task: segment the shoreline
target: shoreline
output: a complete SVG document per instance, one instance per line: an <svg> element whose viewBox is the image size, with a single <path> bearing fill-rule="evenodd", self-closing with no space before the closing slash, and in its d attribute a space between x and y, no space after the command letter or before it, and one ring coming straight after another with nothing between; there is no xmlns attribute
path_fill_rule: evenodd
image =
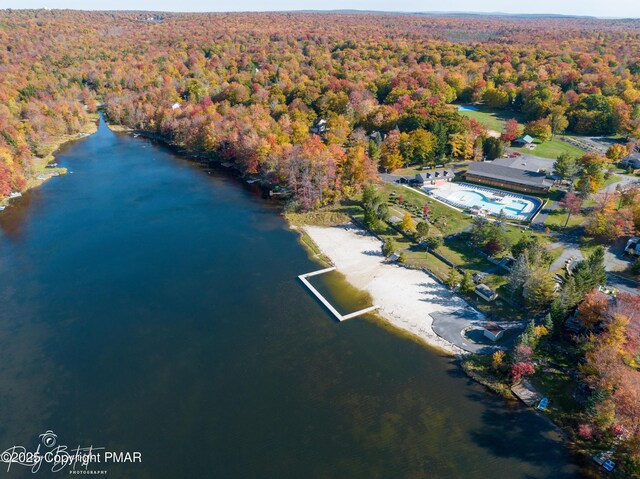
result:
<svg viewBox="0 0 640 479"><path fill-rule="evenodd" d="M461 357L468 353L437 335L432 328L432 319L429 313L449 309L458 309L465 306L464 300L448 290L425 272L387 263L381 252L382 242L353 224L329 227L305 225L294 228L310 239L323 257L329 260L353 287L366 292L372 297L374 303L380 306L376 313L384 322L404 335L408 335L433 348L450 355Z"/></svg>
<svg viewBox="0 0 640 479"><path fill-rule="evenodd" d="M82 128L78 133L71 135L63 135L56 138L46 145L41 145L41 147L48 147L49 151L43 156L32 156L32 163L33 173L31 177L27 178L27 183L24 189L19 193L24 193L39 187L51 179L57 177L67 175L67 169L62 167L46 168L46 165L54 161L56 152L63 146L71 142L79 140L91 135L97 132L98 128L99 114L90 114L90 120ZM0 198L0 206L7 208L11 206L11 197Z"/></svg>
<svg viewBox="0 0 640 479"><path fill-rule="evenodd" d="M528 410L512 393L510 387L504 388L498 383L465 367L465 358L474 358L474 354L463 350L437 335L431 326L433 321L427 311L430 305L429 295L436 296L434 310L441 310L447 307L455 309L467 304L464 300L423 271L406 268L400 265L386 263L381 251L382 242L365 230L352 223L328 226L290 225L291 229L301 234L300 240L312 259L334 266L351 286L368 293L379 309L370 314L379 326L398 336L418 342L422 346L456 358L458 365L468 378L487 389L491 393ZM574 455L581 457L582 453L578 451L569 431L562 424L543 414L538 414L545 419Z"/></svg>

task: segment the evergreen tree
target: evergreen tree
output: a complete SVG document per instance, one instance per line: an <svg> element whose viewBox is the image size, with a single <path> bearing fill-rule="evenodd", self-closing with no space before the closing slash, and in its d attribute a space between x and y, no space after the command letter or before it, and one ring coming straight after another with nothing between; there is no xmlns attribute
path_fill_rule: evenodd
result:
<svg viewBox="0 0 640 479"><path fill-rule="evenodd" d="M429 223L425 221L420 221L422 222L417 223L416 228L417 236L419 240L422 240L428 236L429 231L430 227Z"/></svg>
<svg viewBox="0 0 640 479"><path fill-rule="evenodd" d="M468 294L474 291L475 289L475 284L473 281L471 273L467 271L464 272L460 286L460 291L464 294Z"/></svg>
<svg viewBox="0 0 640 479"><path fill-rule="evenodd" d="M530 273L530 268L528 260L528 254L526 250L520 255L518 256L512 266L508 276L508 287L511 292L512 299L521 289L528 280Z"/></svg>
<svg viewBox="0 0 640 479"><path fill-rule="evenodd" d="M591 273L596 286L597 285L605 285L607 280L607 274L605 268L605 250L603 246L598 246L590 256L587 261Z"/></svg>
<svg viewBox="0 0 640 479"><path fill-rule="evenodd" d="M554 174L558 176L564 180L568 180L574 176L577 170L576 159L567 153L562 153L555 162L553 166L553 170Z"/></svg>
<svg viewBox="0 0 640 479"><path fill-rule="evenodd" d="M462 276L455 268L451 268L447 277L445 281L445 283L450 289L454 289L461 281L462 280Z"/></svg>

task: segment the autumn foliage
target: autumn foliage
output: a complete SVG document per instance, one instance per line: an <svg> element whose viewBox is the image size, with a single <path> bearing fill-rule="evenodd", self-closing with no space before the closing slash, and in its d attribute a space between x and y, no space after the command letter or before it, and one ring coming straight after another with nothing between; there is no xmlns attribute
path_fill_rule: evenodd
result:
<svg viewBox="0 0 640 479"><path fill-rule="evenodd" d="M600 332L589 336L586 343L586 361L582 368L584 378L593 390L592 428L602 434L614 434L623 439L626 452L632 460L640 462L640 296L625 293L620 295L614 300L604 300L599 293L592 292L587 297L588 304L579 309L580 316L587 319L590 324L601 324Z"/></svg>
<svg viewBox="0 0 640 479"><path fill-rule="evenodd" d="M590 19L445 17L303 13L189 14L167 13L157 17L138 12L21 11L3 10L0 19L0 196L23 188L32 171L32 160L51 139L79 131L89 113L101 105L110 121L144 131L208 160L230 162L242 173L260 176L266 183L290 186L300 208L314 208L353 193L375 178L379 167L392 170L408 163L434 164L455 158L481 159L486 129L476 121L462 117L450 103L482 101L496 108L509 109L525 117L533 131L546 135L566 129L580 133L639 136L640 62L635 54L640 46L640 22ZM503 133L507 139L520 133L516 123L510 122ZM319 119L327 122L323 132L311 128Z"/></svg>

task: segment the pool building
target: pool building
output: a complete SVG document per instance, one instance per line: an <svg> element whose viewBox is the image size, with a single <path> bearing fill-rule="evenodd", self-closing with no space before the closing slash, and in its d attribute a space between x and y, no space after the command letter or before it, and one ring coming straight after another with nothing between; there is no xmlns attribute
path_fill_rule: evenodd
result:
<svg viewBox="0 0 640 479"><path fill-rule="evenodd" d="M547 193L554 182L548 178L546 173L526 170L502 165L489 162L472 162L463 176L470 181L527 193Z"/></svg>

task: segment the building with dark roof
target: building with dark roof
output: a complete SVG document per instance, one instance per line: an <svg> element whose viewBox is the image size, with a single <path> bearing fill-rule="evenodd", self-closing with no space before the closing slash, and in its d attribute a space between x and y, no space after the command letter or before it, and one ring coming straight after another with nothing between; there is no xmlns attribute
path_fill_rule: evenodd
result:
<svg viewBox="0 0 640 479"><path fill-rule="evenodd" d="M484 331L484 336L494 342L502 338L506 330L494 322L490 322L485 326Z"/></svg>
<svg viewBox="0 0 640 479"><path fill-rule="evenodd" d="M552 181L548 179L546 173L537 172L500 165L489 162L473 162L464 174L465 178L470 181L513 190L530 193L546 193L552 185Z"/></svg>
<svg viewBox="0 0 640 479"><path fill-rule="evenodd" d="M625 168L629 168L630 167L635 170L640 169L640 152L632 152L624 158L621 162L621 166Z"/></svg>

